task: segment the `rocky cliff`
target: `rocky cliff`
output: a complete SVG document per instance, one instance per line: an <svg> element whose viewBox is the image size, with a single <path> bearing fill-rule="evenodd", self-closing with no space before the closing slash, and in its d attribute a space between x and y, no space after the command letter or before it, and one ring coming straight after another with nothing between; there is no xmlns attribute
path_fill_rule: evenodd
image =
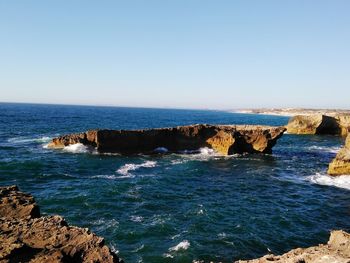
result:
<svg viewBox="0 0 350 263"><path fill-rule="evenodd" d="M332 231L328 243L323 245L323 244L313 247L305 248L300 248L294 249L284 254L279 256L271 255L267 255L261 258L252 260L243 260L235 262L237 263L267 263L271 262L280 263L350 263L350 234L343 231Z"/></svg>
<svg viewBox="0 0 350 263"><path fill-rule="evenodd" d="M338 152L336 156L333 160L329 165L328 172L328 174L333 175L342 175L346 174L350 175L350 135L348 135L343 148Z"/></svg>
<svg viewBox="0 0 350 263"><path fill-rule="evenodd" d="M171 128L166 128L139 130L96 130L88 131L83 133L67 135L52 139L54 140L48 146L52 148L62 148L71 144L82 143L82 144L94 147L100 152L114 152L126 154L135 153L140 153L151 154L158 148L165 148L170 152L178 152L188 150L197 150L203 147L208 147L223 155L228 155L236 153L270 153L278 138L282 136L286 128L282 127L277 127L246 125L199 125L182 126Z"/></svg>
<svg viewBox="0 0 350 263"><path fill-rule="evenodd" d="M318 114L314 115L299 115L291 118L286 126L288 133L293 134L324 134L341 135L345 136L349 133L350 129L350 114L339 114L332 116Z"/></svg>
<svg viewBox="0 0 350 263"><path fill-rule="evenodd" d="M41 217L39 209L35 202L33 197L27 194L20 192L15 185L10 187L0 187L0 262L29 262L33 263L54 262L77 262L112 263L122 262L104 243L103 238L97 236L86 229L81 228L68 225L62 217L58 216L49 216Z"/></svg>

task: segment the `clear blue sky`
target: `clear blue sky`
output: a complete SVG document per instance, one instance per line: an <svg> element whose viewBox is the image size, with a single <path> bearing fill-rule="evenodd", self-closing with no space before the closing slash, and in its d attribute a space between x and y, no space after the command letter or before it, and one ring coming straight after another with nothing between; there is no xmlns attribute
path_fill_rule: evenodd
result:
<svg viewBox="0 0 350 263"><path fill-rule="evenodd" d="M225 1L185 0L133 1L32 1L0 0L0 101L131 106L232 109L246 107L311 107L350 108L350 1L346 0L257 0Z"/></svg>

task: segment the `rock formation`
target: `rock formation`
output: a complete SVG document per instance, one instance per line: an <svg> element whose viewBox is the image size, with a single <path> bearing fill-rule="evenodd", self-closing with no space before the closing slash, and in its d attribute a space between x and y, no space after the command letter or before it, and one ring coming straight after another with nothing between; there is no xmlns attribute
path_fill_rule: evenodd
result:
<svg viewBox="0 0 350 263"><path fill-rule="evenodd" d="M86 229L81 228L68 225L62 217L58 216L50 216L40 217L40 213L39 208L36 204L33 197L27 194L21 193L15 185L10 187L0 187L0 262L29 262L33 263L54 262L76 262L113 263L122 262L104 243L103 238L97 236Z"/></svg>
<svg viewBox="0 0 350 263"><path fill-rule="evenodd" d="M293 134L324 134L341 135L345 136L349 133L350 129L350 114L339 114L332 116L317 114L319 115L298 115L290 119L287 125L287 129L288 133Z"/></svg>
<svg viewBox="0 0 350 263"><path fill-rule="evenodd" d="M48 146L52 148L62 148L71 144L81 143L85 145L94 147L100 152L114 152L126 154L139 153L152 154L156 148L165 148L170 152L179 152L187 150L197 150L203 147L208 147L223 155L228 155L236 153L270 153L278 138L282 136L286 128L282 127L277 127L246 125L199 125L182 126L171 128L166 128L139 130L94 130L83 133L67 135L52 139L54 140Z"/></svg>
<svg viewBox="0 0 350 263"><path fill-rule="evenodd" d="M323 244L313 247L305 248L300 248L294 249L284 254L279 256L271 255L267 255L263 257L258 259L248 260L240 260L235 263L268 263L272 262L279 263L350 263L350 234L343 231L332 231L328 243L324 245Z"/></svg>
<svg viewBox="0 0 350 263"><path fill-rule="evenodd" d="M337 154L335 158L333 160L329 165L328 172L329 175L343 175L345 174L350 175L350 135L348 135L346 140L345 145Z"/></svg>

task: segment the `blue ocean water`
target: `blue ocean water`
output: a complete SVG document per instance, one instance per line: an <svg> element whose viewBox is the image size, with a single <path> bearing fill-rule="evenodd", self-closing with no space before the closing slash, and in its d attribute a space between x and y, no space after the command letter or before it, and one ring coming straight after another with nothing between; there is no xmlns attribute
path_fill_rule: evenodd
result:
<svg viewBox="0 0 350 263"><path fill-rule="evenodd" d="M21 189L34 195L41 208L42 214L59 214L65 217L70 224L88 228L105 238L107 243L127 262L190 262L196 260L232 262L237 259L246 259L262 256L270 250L274 253L282 253L296 247L314 245L327 241L330 229L350 230L350 179L346 176L331 178L326 175L327 166L343 142L342 138L334 136L300 136L285 134L278 142L272 155L257 155L249 154L220 157L205 149L194 155L175 154L151 156L136 155L130 156L99 154L89 151L80 145L71 146L59 151L45 148L50 138L64 134L98 128L123 129L133 129L183 125L199 123L222 124L251 124L284 125L289 119L285 117L228 113L217 111L73 106L14 104L1 103L0 108L0 185L18 185Z"/></svg>

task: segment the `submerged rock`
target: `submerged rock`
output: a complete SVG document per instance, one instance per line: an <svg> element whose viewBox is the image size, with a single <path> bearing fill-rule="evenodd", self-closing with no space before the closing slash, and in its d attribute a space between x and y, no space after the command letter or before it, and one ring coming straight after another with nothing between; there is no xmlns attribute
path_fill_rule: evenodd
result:
<svg viewBox="0 0 350 263"><path fill-rule="evenodd" d="M349 133L350 129L350 114L339 114L332 116L325 115L319 114L314 115L298 115L290 119L287 125L287 129L288 133L293 134L322 134L341 135L345 136Z"/></svg>
<svg viewBox="0 0 350 263"><path fill-rule="evenodd" d="M341 149L339 151L336 156L333 160L329 165L328 172L329 175L342 175L346 174L350 175L350 135L348 135L346 140L345 142L345 146Z"/></svg>
<svg viewBox="0 0 350 263"><path fill-rule="evenodd" d="M104 239L95 235L87 229L68 225L62 217L58 216L50 216L40 217L40 211L32 196L24 193L20 192L15 185L10 187L0 187L0 262L29 262L33 263L46 262L79 262L112 263L122 262L104 243Z"/></svg>
<svg viewBox="0 0 350 263"><path fill-rule="evenodd" d="M321 244L317 246L306 248L300 248L294 249L284 254L279 256L271 255L267 255L263 257L258 259L248 260L240 260L235 263L267 263L271 262L280 263L350 263L350 234L340 230L337 231L332 231L329 240L327 244Z"/></svg>
<svg viewBox="0 0 350 263"><path fill-rule="evenodd" d="M278 138L282 136L286 129L283 127L278 127L247 125L200 125L182 126L171 128L166 128L139 130L94 130L83 133L67 135L56 138L47 146L53 148L62 148L72 144L81 143L85 145L94 147L100 152L115 152L124 154L139 153L151 154L156 149L166 149L170 152L176 152L190 150L197 150L203 147L208 147L223 155L228 155L236 153L270 153Z"/></svg>

